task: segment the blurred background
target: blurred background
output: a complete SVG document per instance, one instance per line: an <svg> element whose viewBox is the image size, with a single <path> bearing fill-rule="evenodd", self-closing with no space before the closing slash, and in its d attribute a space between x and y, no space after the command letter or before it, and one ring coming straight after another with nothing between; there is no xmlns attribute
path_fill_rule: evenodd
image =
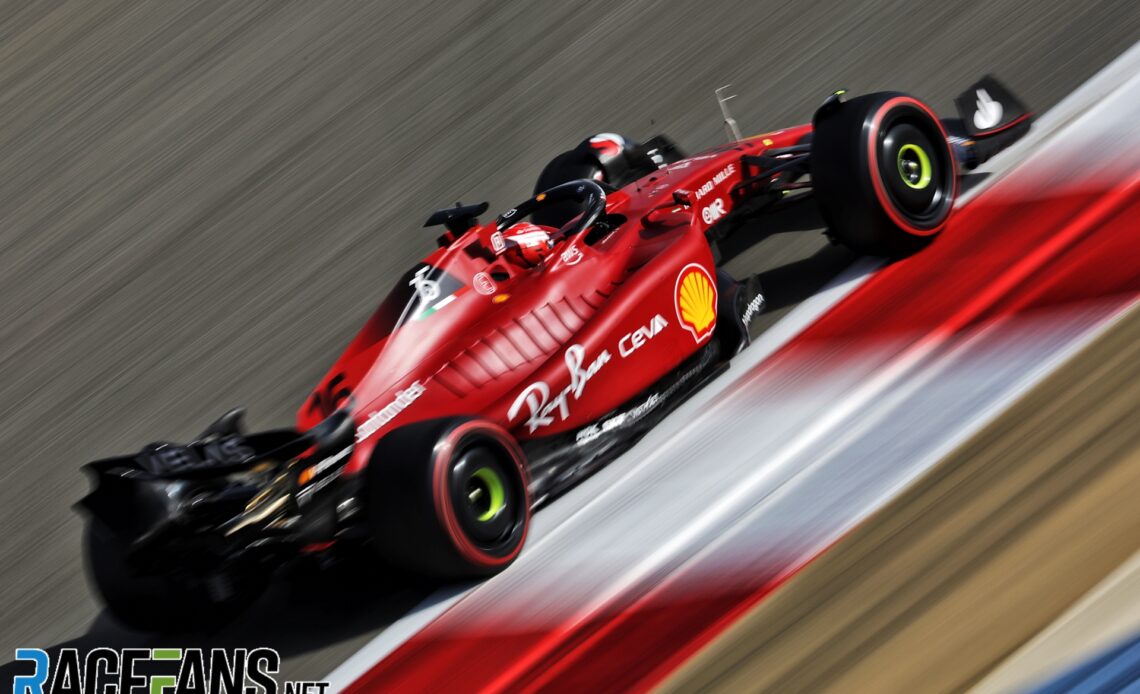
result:
<svg viewBox="0 0 1140 694"><path fill-rule="evenodd" d="M102 615L82 576L80 519L69 508L87 489L79 465L159 439L185 439L234 404L247 405L252 428L290 424L297 406L401 272L435 245L422 223L436 207L485 200L500 210L526 198L543 163L593 132L612 131L642 138L664 131L692 152L724 140L713 89L732 83L734 116L751 133L807 121L822 98L836 89L907 91L952 114L952 98L982 74L993 72L1043 113L1140 38L1140 9L1134 0L1014 2L863 0L841 3L631 1L627 2L229 2L190 3L107 0L99 3L13 2L0 6L0 446L0 558L0 653L24 646L144 644L148 638L121 630ZM347 596L273 594L230 630L205 640L212 645L263 643L282 649L288 676L320 678L430 591L429 586L347 587ZM768 327L854 260L810 231L777 236L740 251L734 267L765 273L776 309L759 327ZM1140 547L1140 535L1120 536L1119 552Z"/></svg>

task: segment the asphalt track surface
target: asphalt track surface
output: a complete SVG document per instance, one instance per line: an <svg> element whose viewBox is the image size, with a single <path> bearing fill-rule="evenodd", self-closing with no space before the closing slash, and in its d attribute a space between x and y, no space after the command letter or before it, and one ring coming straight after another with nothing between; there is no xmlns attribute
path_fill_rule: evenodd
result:
<svg viewBox="0 0 1140 694"><path fill-rule="evenodd" d="M730 81L735 87L734 113L749 133L805 121L823 96L841 86L858 93L889 88L912 92L949 114L953 96L983 72L994 71L1039 111L1051 105L1140 37L1140 7L1125 2L945 3L936 8L901 2L845 3L841 8L767 2L692 3L390 3L13 3L0 10L0 342L0 443L7 455L0 476L0 653L22 646L167 644L116 628L92 600L81 571L79 519L69 509L87 487L76 468L89 459L135 449L148 440L186 438L233 404L247 404L253 427L288 423L296 407L403 268L430 249L432 235L418 228L431 210L454 202L487 199L500 210L526 197L543 162L591 132L669 133L691 151L719 143L723 137L711 90ZM320 677L431 589L364 573L299 589L279 585L233 627L200 641L210 645L271 645L283 651L287 677ZM850 255L826 247L811 216L786 220L780 232L744 250L729 267L738 273L761 272L776 309L768 324L848 264Z"/></svg>
<svg viewBox="0 0 1140 694"><path fill-rule="evenodd" d="M1128 304L1140 285L1136 264L1127 262L1133 239L1140 134L1136 120L1139 43L1038 119L1031 136L992 162L992 176L965 196L945 236L918 256L857 280L870 258L841 273L850 280L806 300L733 361L731 369L679 408L631 451L537 517L526 554L505 574L480 584L394 651L394 641L434 608L417 609L332 673L333 685L355 682L348 691L476 689L494 691L641 689L663 676L715 633L731 615L762 597L924 473L1099 332L1103 320ZM1078 299L1104 296L1090 305Z"/></svg>
<svg viewBox="0 0 1140 694"><path fill-rule="evenodd" d="M944 461L936 469L766 600L677 673L662 691L835 691L924 692L963 691L980 681L997 664L1049 624L1106 575L1140 549L1140 512L1133 501L1140 492L1140 359L1140 313L1135 310ZM1136 594L1116 596L1116 609L1126 609Z"/></svg>

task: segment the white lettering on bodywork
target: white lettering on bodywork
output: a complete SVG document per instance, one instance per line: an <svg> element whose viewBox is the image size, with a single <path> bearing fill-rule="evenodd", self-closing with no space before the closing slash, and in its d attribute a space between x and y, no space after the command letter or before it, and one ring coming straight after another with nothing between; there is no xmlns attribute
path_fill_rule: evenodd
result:
<svg viewBox="0 0 1140 694"><path fill-rule="evenodd" d="M550 387L545 381L538 381L530 385L521 392L508 410L508 419L513 422L525 405L528 414L526 421L530 434L539 428L554 423L556 413L560 421L565 421L570 415L570 406L571 396L575 402L581 397L586 385L611 358L609 351L604 349L587 367L583 368L585 361L585 348L580 345L571 345L565 352L565 364L570 377L569 385L552 397Z"/></svg>
<svg viewBox="0 0 1140 694"><path fill-rule="evenodd" d="M417 380L402 391L397 392L392 402L380 409L370 413L357 429L356 439L358 443L368 439L384 426L394 419L425 392L426 388Z"/></svg>

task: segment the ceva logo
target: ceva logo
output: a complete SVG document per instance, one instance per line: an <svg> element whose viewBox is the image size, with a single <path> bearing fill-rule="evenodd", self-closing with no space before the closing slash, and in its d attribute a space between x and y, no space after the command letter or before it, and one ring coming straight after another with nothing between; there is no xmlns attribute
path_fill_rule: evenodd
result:
<svg viewBox="0 0 1140 694"><path fill-rule="evenodd" d="M620 355L624 358L628 357L634 352L665 329L668 325L667 321L661 314L656 314L647 325L639 327L634 331L622 337L618 344Z"/></svg>

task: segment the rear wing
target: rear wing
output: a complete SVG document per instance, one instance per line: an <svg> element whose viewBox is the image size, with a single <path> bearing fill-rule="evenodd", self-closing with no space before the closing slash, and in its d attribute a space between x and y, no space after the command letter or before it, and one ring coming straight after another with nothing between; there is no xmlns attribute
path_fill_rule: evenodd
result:
<svg viewBox="0 0 1140 694"><path fill-rule="evenodd" d="M261 513L268 504L288 510L310 503L310 498L340 473L354 450L355 423L348 409L340 409L308 431L280 429L248 434L241 431L241 410L231 411L212 424L199 438L187 444L160 442L149 444L136 454L98 460L82 467L92 480L94 488L76 504L77 510L99 520L110 530L130 541L155 541L167 532L188 530L204 525L232 527L249 519L268 522L277 520L277 514Z"/></svg>

